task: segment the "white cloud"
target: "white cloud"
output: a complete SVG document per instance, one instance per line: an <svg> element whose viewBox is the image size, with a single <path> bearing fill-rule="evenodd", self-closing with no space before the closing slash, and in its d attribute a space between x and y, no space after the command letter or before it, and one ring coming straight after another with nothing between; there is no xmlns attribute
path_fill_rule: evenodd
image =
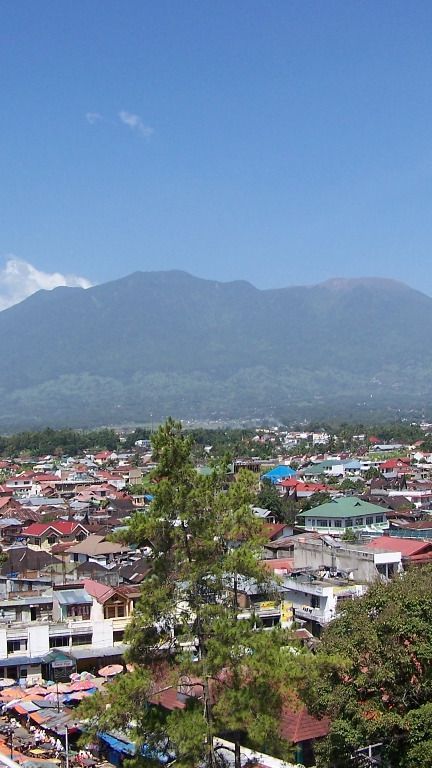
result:
<svg viewBox="0 0 432 768"><path fill-rule="evenodd" d="M137 115L123 110L118 113L118 116L121 122L132 130L137 132L141 134L144 138L149 139L154 132L153 128L145 124L139 115Z"/></svg>
<svg viewBox="0 0 432 768"><path fill-rule="evenodd" d="M40 289L50 290L60 286L78 287L87 288L91 286L90 281L82 277L69 274L63 274L58 272L48 273L38 270L32 264L11 255L6 257L5 265L0 271L0 311L5 309L23 300Z"/></svg>
<svg viewBox="0 0 432 768"><path fill-rule="evenodd" d="M96 112L87 112L85 116L87 121L90 125L94 125L98 122L103 120L103 116L100 113Z"/></svg>

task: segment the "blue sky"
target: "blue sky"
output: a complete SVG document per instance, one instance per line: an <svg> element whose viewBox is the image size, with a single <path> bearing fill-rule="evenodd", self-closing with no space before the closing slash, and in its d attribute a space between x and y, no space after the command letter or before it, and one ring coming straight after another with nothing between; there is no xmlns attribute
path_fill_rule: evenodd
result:
<svg viewBox="0 0 432 768"><path fill-rule="evenodd" d="M136 270L183 269L199 276L222 280L245 279L262 288L318 282L334 276L376 275L397 278L432 295L432 6L431 2L266 0L154 0L41 0L27 3L4 0L0 9L0 257L25 261L41 272L84 276L93 282L105 282Z"/></svg>

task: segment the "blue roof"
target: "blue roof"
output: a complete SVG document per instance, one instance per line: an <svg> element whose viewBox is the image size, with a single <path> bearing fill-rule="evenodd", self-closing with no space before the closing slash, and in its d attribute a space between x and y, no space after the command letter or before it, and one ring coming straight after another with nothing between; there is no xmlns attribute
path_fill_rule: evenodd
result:
<svg viewBox="0 0 432 768"><path fill-rule="evenodd" d="M354 460L350 460L343 463L345 469L358 470L360 470L362 465L361 464L359 460L353 459Z"/></svg>
<svg viewBox="0 0 432 768"><path fill-rule="evenodd" d="M117 738L110 734L103 732L99 732L99 737L111 747L117 751L132 755L136 754L135 753L135 745L130 742L121 740Z"/></svg>
<svg viewBox="0 0 432 768"><path fill-rule="evenodd" d="M274 483L284 479L289 478L296 474L295 470L290 467L286 465L279 465L274 468L263 474L261 479L267 479Z"/></svg>

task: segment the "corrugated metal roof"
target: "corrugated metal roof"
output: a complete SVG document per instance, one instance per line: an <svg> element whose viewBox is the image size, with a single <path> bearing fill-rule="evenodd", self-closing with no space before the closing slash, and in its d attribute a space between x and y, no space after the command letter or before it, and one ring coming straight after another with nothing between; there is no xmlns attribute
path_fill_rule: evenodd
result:
<svg viewBox="0 0 432 768"><path fill-rule="evenodd" d="M123 656L128 647L127 645L119 644L118 646L112 647L98 648L93 646L90 648L77 648L73 647L71 650L71 656L77 659L90 658L104 658L113 656L114 657Z"/></svg>
<svg viewBox="0 0 432 768"><path fill-rule="evenodd" d="M18 656L12 657L0 659L0 666L8 667L17 666L22 666L41 665L41 657Z"/></svg>
<svg viewBox="0 0 432 768"><path fill-rule="evenodd" d="M56 590L54 594L58 601L59 605L89 604L92 604L92 599L90 595L83 589L69 589L65 590Z"/></svg>

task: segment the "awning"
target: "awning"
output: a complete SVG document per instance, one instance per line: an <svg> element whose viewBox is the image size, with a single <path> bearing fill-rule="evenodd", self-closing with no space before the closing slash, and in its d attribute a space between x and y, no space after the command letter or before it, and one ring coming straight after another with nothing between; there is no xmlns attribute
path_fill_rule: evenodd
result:
<svg viewBox="0 0 432 768"><path fill-rule="evenodd" d="M36 665L40 665L42 660L40 657L34 657L24 656L22 657L11 657L4 659L0 659L0 667L27 666Z"/></svg>
<svg viewBox="0 0 432 768"><path fill-rule="evenodd" d="M115 657L119 657L123 656L129 646L120 643L118 646L112 647L98 648L94 646L90 648L72 648L70 651L71 655L77 659L100 658Z"/></svg>

